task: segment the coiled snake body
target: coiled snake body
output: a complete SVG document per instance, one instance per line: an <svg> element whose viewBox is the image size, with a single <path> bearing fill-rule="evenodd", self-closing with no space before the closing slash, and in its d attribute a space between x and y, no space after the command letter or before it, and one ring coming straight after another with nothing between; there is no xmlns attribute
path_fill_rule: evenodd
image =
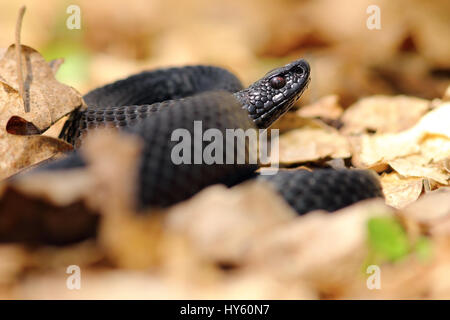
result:
<svg viewBox="0 0 450 320"><path fill-rule="evenodd" d="M208 164L183 163L175 164L171 156L177 141L172 141L172 132L181 128L193 136L195 132L194 121L201 121L202 130L215 129L223 133L223 145L227 147L230 142L226 137L226 129L266 129L289 109L301 95L309 83L310 69L306 61L298 60L270 72L247 88L243 88L239 80L231 73L221 68L209 66L190 66L144 72L91 91L84 98L88 108L74 112L63 128L60 136L77 147L82 145L83 137L93 128L101 126L117 127L140 136L144 142L138 178L138 202L141 207L165 207L186 199L208 185L220 183L231 186L250 178L256 177L257 164L236 162L240 152L234 143L233 161ZM382 196L378 181L372 174L359 170L342 170L322 169L311 172L300 170L279 171L276 175L260 177L271 183L294 209L300 214L316 209L332 211L363 199ZM42 170L68 169L84 165L84 161L77 151L68 157L43 166ZM201 146L191 144L191 156L203 151L208 144L204 140ZM246 143L245 152L250 147Z"/></svg>

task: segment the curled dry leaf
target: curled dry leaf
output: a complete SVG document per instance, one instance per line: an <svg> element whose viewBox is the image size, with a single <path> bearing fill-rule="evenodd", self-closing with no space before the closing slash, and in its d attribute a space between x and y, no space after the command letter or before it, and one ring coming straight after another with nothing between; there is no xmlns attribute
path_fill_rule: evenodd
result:
<svg viewBox="0 0 450 320"><path fill-rule="evenodd" d="M48 62L48 64L52 71L55 76L60 67L64 62L64 59L62 58L58 58L60 59L55 59Z"/></svg>
<svg viewBox="0 0 450 320"><path fill-rule="evenodd" d="M417 177L403 177L397 173L392 173L382 175L381 180L382 189L385 196L386 204L387 204L395 208L402 208L418 199L422 192L423 188L424 179Z"/></svg>
<svg viewBox="0 0 450 320"><path fill-rule="evenodd" d="M295 113L301 117L310 118L321 118L326 119L335 120L339 119L343 112L343 107L339 103L339 97L336 95L330 95L324 97L313 103L305 106L300 109Z"/></svg>
<svg viewBox="0 0 450 320"><path fill-rule="evenodd" d="M301 128L292 130L280 136L279 141L279 160L280 164L292 164L318 160L329 157L334 158L347 158L351 156L350 149L350 144L347 138L339 133L336 129L323 124L321 127L306 126ZM272 158L272 162L276 162L276 159Z"/></svg>
<svg viewBox="0 0 450 320"><path fill-rule="evenodd" d="M405 177L420 177L432 179L444 185L448 184L450 177L450 173L445 172L442 164L430 163L429 159L421 156L415 155L411 155L409 156L388 161L388 164L397 172L401 175Z"/></svg>
<svg viewBox="0 0 450 320"><path fill-rule="evenodd" d="M0 121L8 121L11 116L19 116L27 121L32 123L41 130L45 129L63 116L77 108L82 106L83 102L80 94L74 89L57 81L54 76L54 72L50 66L40 54L35 50L29 47L22 45L22 63L24 72L25 90L25 97L18 97L17 69L14 48L12 44L0 61L0 74L2 78L3 88L0 98L1 107L0 112ZM26 113L24 110L23 100L28 100L30 112Z"/></svg>
<svg viewBox="0 0 450 320"><path fill-rule="evenodd" d="M344 113L341 119L345 126L340 130L345 134L359 134L371 131L379 133L393 133L402 131L411 127L428 111L430 102L426 100L414 97L402 96L391 97L387 96L372 96L360 100L348 108Z"/></svg>
<svg viewBox="0 0 450 320"><path fill-rule="evenodd" d="M29 166L51 158L59 158L69 151L73 149L71 145L63 141L50 137L37 135L31 136L19 136L6 133L7 137L0 137L0 179L6 178Z"/></svg>
<svg viewBox="0 0 450 320"><path fill-rule="evenodd" d="M414 154L420 155L431 162L440 161L450 156L450 126L448 125L450 117L450 103L445 103L426 114L416 125L409 129L396 134L390 133L371 136L367 135L362 136L360 143L360 152L356 152L352 162L357 166L362 167L370 167L389 162L397 158L404 157ZM425 146L423 151L421 146Z"/></svg>
<svg viewBox="0 0 450 320"><path fill-rule="evenodd" d="M52 69L38 52L28 46L22 46L22 63L24 71L24 85L25 97L20 97L18 90L17 69L14 49L14 45L11 45L0 60L0 179L6 178L22 169L51 157L57 157L72 149L71 145L57 139L37 135L50 126L56 121L73 110L83 105L82 98L76 90L60 83L56 80ZM24 103L29 107L30 112L25 112Z"/></svg>

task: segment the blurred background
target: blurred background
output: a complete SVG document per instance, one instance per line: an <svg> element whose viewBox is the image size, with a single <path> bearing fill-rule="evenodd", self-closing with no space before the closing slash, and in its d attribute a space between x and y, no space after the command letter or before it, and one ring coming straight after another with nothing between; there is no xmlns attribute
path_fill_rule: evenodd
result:
<svg viewBox="0 0 450 320"><path fill-rule="evenodd" d="M383 213L391 217L398 214L382 204L352 209L343 220L333 215L317 216L308 222L287 224L287 208L267 190L249 186L231 192L219 189L168 213L169 220L162 215L137 216L118 214L113 201L103 201L99 223L77 203L56 210L53 204L41 206L32 201L31 210L39 211L35 217L26 210L11 210L3 203L4 221L24 222L26 236L48 232L51 238L80 231L89 233L98 225L98 238L62 247L42 246L26 247L19 243L0 244L0 298L176 298L245 298L249 299L298 298L450 298L450 249L448 217L433 213L425 217L430 207L440 211L448 198L430 198L416 207L407 233L393 220L384 221L373 233L381 248L395 255L419 251L419 239L424 240L421 251L428 253L428 244L418 232L429 233L436 259L432 264L424 264L412 254L398 264L383 264L383 291L367 289L362 267L377 253L366 240L364 219ZM190 0L45 0L1 0L0 5L0 51L13 43L17 16L21 5L27 6L22 28L22 43L35 48L48 60L65 58L56 78L84 94L96 87L147 69L190 64L208 64L221 66L233 71L246 86L274 68L301 57L309 60L312 70L312 82L300 101L300 107L333 94L345 108L364 96L404 94L428 99L441 98L450 83L450 0ZM403 156L406 175L404 179L397 173L400 163L392 170L383 162L384 191L398 196L402 200L415 201L427 186L430 190L437 169L440 176L448 177L448 138L436 134L420 141L422 157L416 154L417 140L407 141L414 153ZM428 112L429 102L416 99L390 100L385 98L367 103L343 120L359 133L376 126L380 131L368 132L375 138L385 132L397 132L410 127ZM331 127L310 128L294 123L284 145L287 154L301 155L303 141L314 140L314 155L290 160L287 165L321 161L326 157L350 157L350 150L345 135ZM114 168L128 168L127 157L120 154L128 144L117 139L91 152L98 157L108 149L117 155L105 177L124 188L104 188L129 196L128 172ZM66 290L66 267L73 264L83 267L83 291ZM70 30L66 24L72 13L66 11L72 5L80 6L81 28ZM366 11L373 4L380 8L380 29L368 30L367 21L373 14ZM67 194L83 185L64 176L57 181ZM104 178L99 169L87 181L91 187ZM3 197L15 206L23 200L15 192ZM379 146L396 152L395 144L383 143ZM445 128L446 117L430 125ZM6 224L13 237L18 234ZM256 193L261 199L249 201ZM359 149L352 160L361 155Z"/></svg>
<svg viewBox="0 0 450 320"><path fill-rule="evenodd" d="M300 103L308 103L328 94L337 94L344 108L361 97L376 94L405 94L428 98L442 97L450 78L450 2L446 0L425 1L421 0L376 1L326 0L193 0L189 1L169 0L81 0L75 1L53 0L40 1L8 0L0 3L0 47L5 48L14 41L14 29L19 7L24 4L27 8L22 29L22 43L33 47L42 53L47 60L63 57L65 62L58 74L58 80L73 86L83 94L95 87L145 69L186 64L213 64L229 68L247 85L270 70L298 57L308 58L312 66L312 85ZM81 28L72 30L65 26L70 14L65 11L71 5L78 5L81 10ZM381 30L369 30L365 24L371 14L365 11L371 5L380 6Z"/></svg>

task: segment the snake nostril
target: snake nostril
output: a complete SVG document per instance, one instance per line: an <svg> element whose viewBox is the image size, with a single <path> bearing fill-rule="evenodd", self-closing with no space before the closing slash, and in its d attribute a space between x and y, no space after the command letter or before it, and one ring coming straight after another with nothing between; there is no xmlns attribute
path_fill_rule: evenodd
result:
<svg viewBox="0 0 450 320"><path fill-rule="evenodd" d="M303 67L299 66L298 65L295 69L295 72L301 76L303 76L305 73L305 69Z"/></svg>

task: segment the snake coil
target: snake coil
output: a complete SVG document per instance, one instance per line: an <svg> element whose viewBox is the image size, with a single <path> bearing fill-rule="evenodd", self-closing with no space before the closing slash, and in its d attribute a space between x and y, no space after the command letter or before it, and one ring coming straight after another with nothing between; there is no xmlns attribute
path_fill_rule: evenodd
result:
<svg viewBox="0 0 450 320"><path fill-rule="evenodd" d="M297 60L268 73L245 89L235 76L225 69L209 66L191 66L156 70L144 72L91 91L84 98L88 108L74 112L66 123L60 136L78 148L91 129L104 126L120 128L130 133L140 136L144 142L144 148L140 159L138 181L138 202L140 207L165 207L186 199L207 186L219 183L232 186L247 179L256 177L257 164L236 162L239 155L238 144L233 142L233 163L196 164L192 163L175 164L170 156L176 143L171 136L176 129L183 129L192 136L196 135L194 121L201 121L203 133L209 129L216 129L222 134L224 147L231 143L226 137L226 129L266 129L295 103L306 88L310 79L310 68L305 60ZM311 172L300 170L280 170L277 174L258 178L269 182L300 215L315 209L336 210L363 199L382 196L380 185L375 175L363 170L342 170L322 169ZM43 166L40 170L64 170L85 165L82 156L76 151L66 158ZM190 144L191 156L205 149L207 143L203 140L201 146ZM246 143L245 148L246 153L250 146Z"/></svg>

